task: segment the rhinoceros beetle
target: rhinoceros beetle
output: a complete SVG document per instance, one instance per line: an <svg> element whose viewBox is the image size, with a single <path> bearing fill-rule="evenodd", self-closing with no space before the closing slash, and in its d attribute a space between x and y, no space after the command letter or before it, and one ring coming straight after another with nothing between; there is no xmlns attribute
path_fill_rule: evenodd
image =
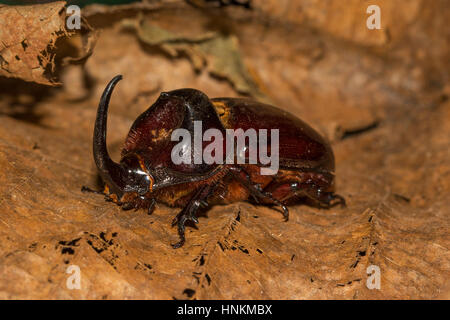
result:
<svg viewBox="0 0 450 320"><path fill-rule="evenodd" d="M334 156L331 147L320 135L304 122L290 114L272 106L243 98L218 98L210 99L201 91L193 89L180 89L162 93L155 103L135 120L125 141L120 162L116 163L109 156L106 144L107 118L108 107L113 88L123 77L119 75L112 79L103 92L98 108L93 137L93 152L96 165L105 185L105 190L100 193L126 210L144 208L151 214L157 201L173 207L182 207L171 226L177 226L180 240L171 246L179 249L185 242L185 223L190 221L198 224L197 213L200 208L216 204L227 204L238 201L253 200L260 204L280 206L286 221L289 216L288 206L302 198L312 199L317 205L329 208L339 203L345 205L345 199L334 193ZM261 174L262 163L239 163L224 161L213 163L173 163L172 151L178 143L171 136L177 128L195 134L195 125L201 121L203 133L210 128L226 135L230 128L241 134L247 130L270 129L267 140L273 140L272 129L276 129L278 134L278 169L275 174ZM248 145L235 146L231 160L239 153L244 160L249 158ZM187 150L189 156L194 157L194 148ZM208 146L208 141L202 141L202 147ZM83 186L83 191L95 191Z"/></svg>

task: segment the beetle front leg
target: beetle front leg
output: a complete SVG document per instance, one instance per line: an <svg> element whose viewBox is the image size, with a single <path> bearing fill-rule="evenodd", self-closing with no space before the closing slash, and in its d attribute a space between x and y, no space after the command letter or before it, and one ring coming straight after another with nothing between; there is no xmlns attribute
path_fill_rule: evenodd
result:
<svg viewBox="0 0 450 320"><path fill-rule="evenodd" d="M174 218L172 222L172 226L177 225L179 238L180 238L179 242L172 245L173 249L180 248L185 242L185 224L187 221L191 221L197 224L198 220L196 216L196 213L201 206L207 207L208 203L206 201L210 195L213 188L209 185L204 185L198 190L188 203L178 215Z"/></svg>
<svg viewBox="0 0 450 320"><path fill-rule="evenodd" d="M109 202L113 202L113 199L110 198L108 194L103 191L94 190L88 187L82 185L81 192L86 193L92 193L100 195L102 195L105 197L105 201ZM116 204L121 205L123 205L119 202L116 202ZM131 209L130 207L128 210Z"/></svg>
<svg viewBox="0 0 450 320"><path fill-rule="evenodd" d="M82 186L81 191L81 192L86 193L92 193L97 194L104 195L106 194L102 191L100 191L94 190L88 187L84 186Z"/></svg>

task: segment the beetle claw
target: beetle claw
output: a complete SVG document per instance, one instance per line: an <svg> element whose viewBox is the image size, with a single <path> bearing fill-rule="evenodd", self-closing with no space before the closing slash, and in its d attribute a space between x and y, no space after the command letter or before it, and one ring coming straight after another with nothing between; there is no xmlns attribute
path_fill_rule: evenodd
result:
<svg viewBox="0 0 450 320"><path fill-rule="evenodd" d="M150 215L153 213L153 212L155 208L156 202L157 201L153 198L151 201L150 205L147 212L149 216Z"/></svg>
<svg viewBox="0 0 450 320"><path fill-rule="evenodd" d="M182 213L182 215L177 216L172 223L172 226L174 226L174 223L177 224L178 228L178 233L180 240L176 243L171 246L175 249L182 247L185 242L185 222L188 220L186 216L183 212L184 210L180 213Z"/></svg>
<svg viewBox="0 0 450 320"><path fill-rule="evenodd" d="M181 232L179 228L179 230L178 232L180 239L177 243L173 244L170 245L175 249L179 248L183 246L185 242L184 227L184 225Z"/></svg>
<svg viewBox="0 0 450 320"><path fill-rule="evenodd" d="M280 203L281 209L282 207L284 220L286 223L289 219L289 211L287 207L285 205L281 204Z"/></svg>
<svg viewBox="0 0 450 320"><path fill-rule="evenodd" d="M337 194L333 194L333 199L335 199L339 200L332 205L336 205L340 204L342 208L345 208L346 207L346 203L345 198L344 198L341 196Z"/></svg>
<svg viewBox="0 0 450 320"><path fill-rule="evenodd" d="M185 239L184 234L182 237L180 234L180 239L181 237L180 241L174 244L172 244L170 245L174 248L173 249L181 248L180 247L184 245L185 241Z"/></svg>

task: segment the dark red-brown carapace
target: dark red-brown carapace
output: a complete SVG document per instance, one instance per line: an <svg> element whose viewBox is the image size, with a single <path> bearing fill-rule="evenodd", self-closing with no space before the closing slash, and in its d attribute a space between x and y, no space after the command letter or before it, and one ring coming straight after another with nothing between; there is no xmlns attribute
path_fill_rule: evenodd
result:
<svg viewBox="0 0 450 320"><path fill-rule="evenodd" d="M107 117L109 101L115 85L123 78L119 75L113 78L104 90L99 105L94 129L93 150L96 165L105 184L103 194L126 210L144 208L151 213L158 202L182 209L173 220L173 225L177 225L180 239L173 247L178 248L185 243L185 222L190 221L196 223L199 208L217 204L227 204L239 201L252 200L259 204L280 206L286 221L289 214L287 206L301 199L311 199L317 204L327 208L338 203L345 204L344 198L334 193L334 157L331 147L320 135L304 122L290 114L277 108L248 99L234 98L219 98L209 99L203 92L193 89L181 89L162 93L155 103L135 120L125 141L120 162L116 163L109 156L106 145ZM201 121L203 132L212 128L224 133L228 129L256 130L267 129L269 142L271 129L278 129L278 151L279 169L274 175L261 175L261 164L205 163L175 164L171 157L172 150L177 143L170 138L175 129L184 129L194 135L194 121ZM234 152L248 155L247 151L235 148ZM204 141L203 147L209 143ZM85 191L91 190L83 187Z"/></svg>

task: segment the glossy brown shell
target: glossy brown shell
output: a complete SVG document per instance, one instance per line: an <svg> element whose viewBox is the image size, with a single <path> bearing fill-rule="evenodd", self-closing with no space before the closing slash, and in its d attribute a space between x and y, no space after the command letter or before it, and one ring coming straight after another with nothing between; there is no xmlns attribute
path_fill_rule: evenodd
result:
<svg viewBox="0 0 450 320"><path fill-rule="evenodd" d="M307 124L298 118L287 112L267 104L260 103L249 99L233 98L215 98L211 100L225 127L226 128L235 129L242 128L244 131L252 128L256 130L261 129L279 129L279 147L280 169L312 169L325 172L334 173L334 155L329 143ZM270 130L268 130L268 135L270 140Z"/></svg>

